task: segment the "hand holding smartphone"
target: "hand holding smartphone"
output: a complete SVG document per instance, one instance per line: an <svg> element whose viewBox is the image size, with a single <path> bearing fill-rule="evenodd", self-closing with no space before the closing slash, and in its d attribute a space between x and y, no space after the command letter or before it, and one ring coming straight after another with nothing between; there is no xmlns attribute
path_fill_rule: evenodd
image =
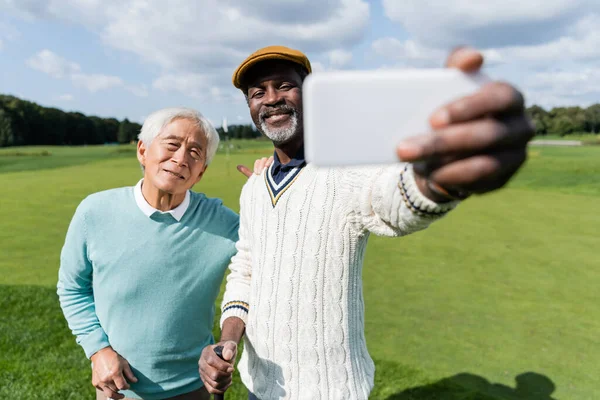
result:
<svg viewBox="0 0 600 400"><path fill-rule="evenodd" d="M467 74L456 69L425 69L421 70L323 72L309 75L303 84L304 135L306 160L318 166L334 166L395 163L399 161L396 152L396 147L403 138L430 132L429 117L436 109L459 98L474 93L490 79L480 73Z"/></svg>

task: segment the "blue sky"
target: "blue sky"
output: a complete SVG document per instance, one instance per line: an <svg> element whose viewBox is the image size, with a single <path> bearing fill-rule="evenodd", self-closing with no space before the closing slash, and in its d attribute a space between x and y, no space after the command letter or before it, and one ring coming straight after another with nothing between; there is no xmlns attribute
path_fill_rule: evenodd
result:
<svg viewBox="0 0 600 400"><path fill-rule="evenodd" d="M525 93L528 104L536 103L546 107L569 105L586 106L600 101L600 0L493 1L447 0L387 0L375 1L353 0L169 0L0 0L0 93L8 93L48 106L108 117L127 118L140 122L151 112L162 107L181 105L199 109L218 126L223 116L231 123L249 123L248 111L242 96L231 84L231 75L237 64L257 48L272 44L281 44L300 49L308 55L316 71L352 69L425 68L441 66L448 51L456 45L472 45L483 51L486 57L486 72L495 78L511 82Z"/></svg>

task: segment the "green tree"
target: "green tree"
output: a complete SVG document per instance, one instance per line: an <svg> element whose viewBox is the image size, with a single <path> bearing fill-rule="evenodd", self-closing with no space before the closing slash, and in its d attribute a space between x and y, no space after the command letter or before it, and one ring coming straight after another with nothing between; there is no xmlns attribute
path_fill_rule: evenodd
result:
<svg viewBox="0 0 600 400"><path fill-rule="evenodd" d="M134 122L131 122L129 128L129 138L130 142L137 142L138 136L140 132L142 127L143 126L138 123Z"/></svg>
<svg viewBox="0 0 600 400"><path fill-rule="evenodd" d="M0 108L0 147L11 146L14 142L14 135L12 125L12 121L9 115L4 109Z"/></svg>
<svg viewBox="0 0 600 400"><path fill-rule="evenodd" d="M584 112L585 118L586 132L590 132L595 134L600 133L600 104L594 104L586 109Z"/></svg>
<svg viewBox="0 0 600 400"><path fill-rule="evenodd" d="M120 125L120 123L117 119L113 118L105 118L104 120L105 138L105 142L112 143L117 142L117 137Z"/></svg>
<svg viewBox="0 0 600 400"><path fill-rule="evenodd" d="M61 110L54 108L42 108L40 114L42 121L41 127L43 134L42 144L55 145L62 145L65 143L65 139L67 128L67 114Z"/></svg>
<svg viewBox="0 0 600 400"><path fill-rule="evenodd" d="M536 105L533 105L526 110L532 119L535 125L536 132L534 133L537 135L546 135L548 132L549 119L547 111L541 107Z"/></svg>
<svg viewBox="0 0 600 400"><path fill-rule="evenodd" d="M120 143L128 143L129 141L129 125L130 123L128 119L125 119L120 123L117 136L117 141Z"/></svg>
<svg viewBox="0 0 600 400"><path fill-rule="evenodd" d="M117 141L120 143L129 143L137 140L137 136L141 129L141 124L131 122L126 118L120 123L117 135Z"/></svg>
<svg viewBox="0 0 600 400"><path fill-rule="evenodd" d="M71 145L93 144L93 138L96 136L94 122L82 113L76 112L72 112L67 114L67 121L66 125L67 127L65 137L65 143Z"/></svg>
<svg viewBox="0 0 600 400"><path fill-rule="evenodd" d="M576 127L571 118L566 115L559 115L553 119L552 128L552 133L562 136L568 135L576 131Z"/></svg>
<svg viewBox="0 0 600 400"><path fill-rule="evenodd" d="M94 128L94 133L93 137L90 137L89 143L94 144L101 144L105 143L106 135L106 130L105 121L101 118L94 116L88 118L93 122Z"/></svg>

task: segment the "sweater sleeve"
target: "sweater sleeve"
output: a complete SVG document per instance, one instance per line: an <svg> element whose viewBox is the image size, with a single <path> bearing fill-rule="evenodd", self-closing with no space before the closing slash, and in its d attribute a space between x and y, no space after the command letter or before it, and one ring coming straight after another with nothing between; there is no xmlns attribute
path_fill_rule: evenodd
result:
<svg viewBox="0 0 600 400"><path fill-rule="evenodd" d="M222 313L220 321L221 329L225 320L230 317L237 317L241 319L246 323L249 309L250 287L252 272L252 260L249 231L249 221L250 217L248 213L252 199L250 186L257 177L252 176L243 188L240 198L240 204L239 239L236 244L237 253L233 256L229 267L230 272L227 278L227 282L222 304Z"/></svg>
<svg viewBox="0 0 600 400"><path fill-rule="evenodd" d="M423 195L419 190L415 180L412 165L407 163L401 163L390 166L358 168L345 170L342 180L344 188L352 200L348 205L348 214L361 231L368 231L377 235L388 236L403 236L424 229L434 221L442 217L458 205L457 201L440 204L434 202Z"/></svg>
<svg viewBox="0 0 600 400"><path fill-rule="evenodd" d="M101 326L96 314L92 284L93 270L92 265L88 257L88 248L86 224L86 204L85 199L76 211L68 229L64 245L61 252L59 274L57 288L60 304L69 327L76 337L76 341L84 350L88 358L100 350L110 345L106 334Z"/></svg>

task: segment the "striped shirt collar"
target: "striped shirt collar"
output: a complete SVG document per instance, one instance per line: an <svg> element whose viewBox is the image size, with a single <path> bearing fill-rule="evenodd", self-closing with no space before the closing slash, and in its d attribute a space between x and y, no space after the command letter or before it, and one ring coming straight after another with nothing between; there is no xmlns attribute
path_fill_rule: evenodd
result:
<svg viewBox="0 0 600 400"><path fill-rule="evenodd" d="M189 207L191 194L189 190L187 191L184 199L180 205L171 210L163 212L151 206L146 200L143 195L142 191L142 187L143 179L141 179L134 188L134 194L135 200L137 205L144 214L148 217L152 215L157 212L163 214L169 213L179 222Z"/></svg>
<svg viewBox="0 0 600 400"><path fill-rule="evenodd" d="M267 170L265 174L265 182L272 202L272 206L275 207L280 197L288 190L298 177L303 168L306 164L304 157L304 150L302 147L291 160L286 164L281 163L276 152L274 154L274 162Z"/></svg>
<svg viewBox="0 0 600 400"><path fill-rule="evenodd" d="M290 161L286 164L282 164L275 150L274 154L274 158L272 166L273 166L272 170L275 175L281 172L286 173L294 168L304 166L305 162L306 163L304 155L304 149L302 146Z"/></svg>

